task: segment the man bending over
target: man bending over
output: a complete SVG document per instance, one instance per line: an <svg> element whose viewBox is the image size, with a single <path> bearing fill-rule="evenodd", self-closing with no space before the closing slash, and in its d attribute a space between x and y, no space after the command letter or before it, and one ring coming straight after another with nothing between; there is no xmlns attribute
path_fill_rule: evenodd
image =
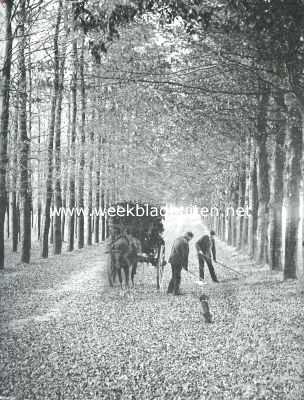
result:
<svg viewBox="0 0 304 400"><path fill-rule="evenodd" d="M204 280L204 265L206 261L212 279L214 282L218 282L217 276L216 276L212 262L212 255L214 260L216 263L216 259L215 236L215 232L211 230L210 235L204 235L196 242L195 246L198 254L199 266L199 273L200 279Z"/></svg>
<svg viewBox="0 0 304 400"><path fill-rule="evenodd" d="M171 265L172 269L172 277L169 284L168 288L167 293L172 293L175 295L180 295L181 271L183 267L186 270L188 270L189 243L189 242L193 237L193 233L188 231L185 235L176 239L173 244L169 261Z"/></svg>

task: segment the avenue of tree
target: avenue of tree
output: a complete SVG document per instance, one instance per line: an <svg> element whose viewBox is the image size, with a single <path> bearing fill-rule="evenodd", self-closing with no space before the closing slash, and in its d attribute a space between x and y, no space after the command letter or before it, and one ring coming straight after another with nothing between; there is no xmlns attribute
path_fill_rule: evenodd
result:
<svg viewBox="0 0 304 400"><path fill-rule="evenodd" d="M300 277L303 271L303 241L304 111L304 6L301 0L274 1L252 0L105 1L31 0L7 0L0 4L0 72L0 268L5 266L5 251L20 251L21 262L30 263L31 247L36 240L40 242L42 258L48 257L50 250L55 254L103 241L106 235L106 219L99 215L90 215L94 209L103 208L118 200L137 200L149 202L218 207L222 212L206 220L222 239L253 257L259 264L268 264L271 269L283 271L284 279ZM52 216L50 210L55 207L84 208L85 214ZM225 214L228 207L249 209L249 217Z"/></svg>

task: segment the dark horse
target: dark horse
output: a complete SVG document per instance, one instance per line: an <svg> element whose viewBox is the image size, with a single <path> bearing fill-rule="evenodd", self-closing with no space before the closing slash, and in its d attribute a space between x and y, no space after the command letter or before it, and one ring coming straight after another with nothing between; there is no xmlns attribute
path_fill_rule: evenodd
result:
<svg viewBox="0 0 304 400"><path fill-rule="evenodd" d="M122 275L121 271L124 271L125 278L125 282L127 287L129 286L129 282L130 270L131 272L131 277L132 285L134 285L134 276L136 272L137 264L137 254L139 250L138 245L136 239L132 236L127 234L125 235L120 235L113 239L110 244L108 251L109 255L108 266L108 275L110 286L113 286L117 274L119 279L120 285L122 288Z"/></svg>

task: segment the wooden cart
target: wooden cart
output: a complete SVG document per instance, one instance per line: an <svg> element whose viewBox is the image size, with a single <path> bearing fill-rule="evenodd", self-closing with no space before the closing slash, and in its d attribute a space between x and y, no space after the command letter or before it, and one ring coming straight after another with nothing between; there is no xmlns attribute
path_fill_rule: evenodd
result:
<svg viewBox="0 0 304 400"><path fill-rule="evenodd" d="M166 265L165 256L165 243L162 234L164 230L162 221L165 217L159 215L155 216L149 214L144 216L124 216L120 217L116 215L108 219L109 226L119 227L121 232L127 232L136 238L141 243L141 250L138 254L137 259L139 263L146 263L156 268L156 285L157 289L160 289L163 276L164 266ZM108 275L110 284L112 284L111 275L112 277L111 257L108 258ZM127 203L117 203L111 207L117 207L118 205L121 207L127 208ZM149 209L156 208L156 206L149 205ZM128 203L130 207L135 205L131 203Z"/></svg>

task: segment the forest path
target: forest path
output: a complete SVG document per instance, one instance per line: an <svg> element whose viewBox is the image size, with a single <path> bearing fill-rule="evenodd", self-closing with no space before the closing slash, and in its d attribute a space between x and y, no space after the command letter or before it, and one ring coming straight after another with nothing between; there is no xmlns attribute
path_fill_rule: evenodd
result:
<svg viewBox="0 0 304 400"><path fill-rule="evenodd" d="M165 268L162 293L155 290L155 271L153 267L139 267L136 277L136 288L128 291L108 287L105 272L105 256L101 245L35 262L29 266L18 266L1 273L1 370L0 399L162 399L286 399L299 400L303 398L303 300L297 296L295 282L281 282L279 276L257 267L248 259L217 240L218 258L230 266L243 272L244 276L240 277L221 267L216 267L221 284L212 283L207 271L207 284L200 288L195 277L183 271L182 286L185 296L174 297L164 294L170 278L170 267ZM195 215L167 217L165 238L168 252L175 237L191 229L196 236L191 243L189 268L197 275L198 271L194 242L206 230ZM209 325L205 323L197 296L202 290L210 296L210 304L215 323Z"/></svg>

